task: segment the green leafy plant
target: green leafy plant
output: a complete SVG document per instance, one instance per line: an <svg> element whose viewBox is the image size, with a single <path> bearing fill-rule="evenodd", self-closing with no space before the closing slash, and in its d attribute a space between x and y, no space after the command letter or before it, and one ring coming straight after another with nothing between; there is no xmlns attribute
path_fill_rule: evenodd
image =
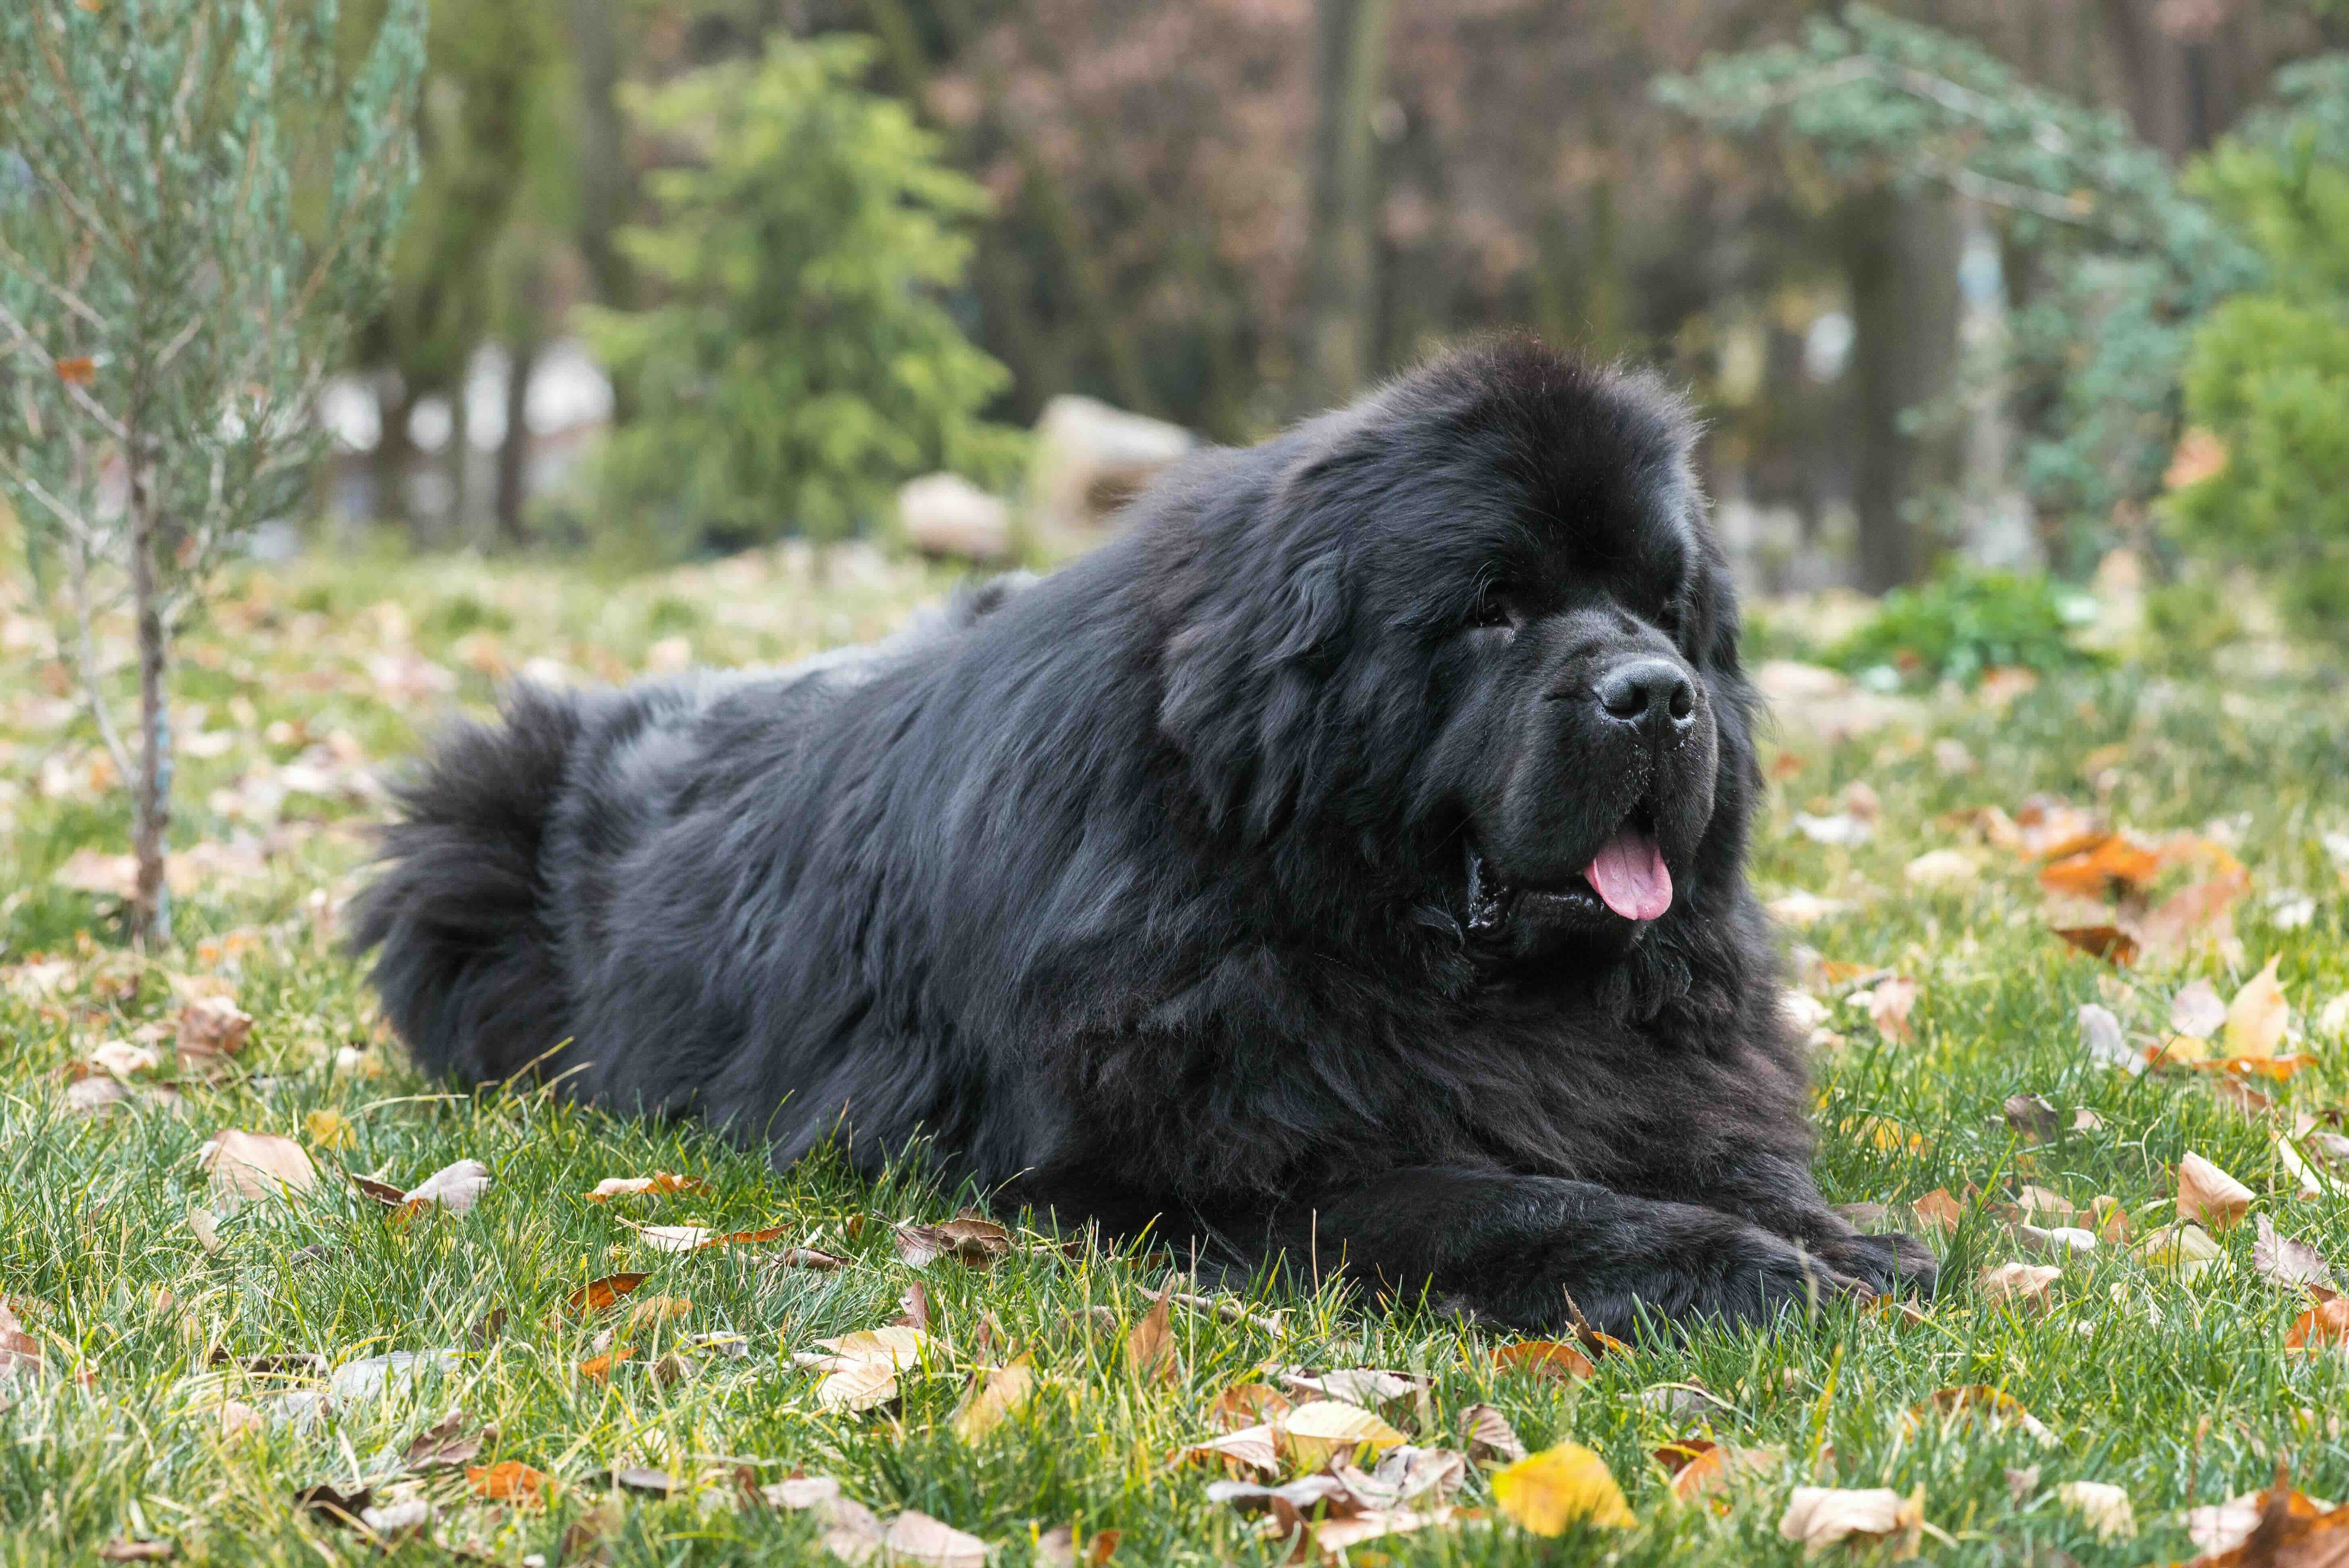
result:
<svg viewBox="0 0 2349 1568"><path fill-rule="evenodd" d="M2272 573L2282 606L2298 631L2349 643L2349 163L2318 158L2320 127L2311 126L2284 151L2237 142L2221 146L2197 172L2198 184L2257 242L2269 260L2272 288L2228 300L2211 312L2194 335L2185 376L2186 408L2196 430L2181 447L2166 513L2185 544L2218 563L2245 563Z"/></svg>
<svg viewBox="0 0 2349 1568"><path fill-rule="evenodd" d="M171 816L172 749L168 698L173 638L202 608L215 569L261 522L304 504L324 437L311 413L319 384L357 321L375 308L415 170L412 117L424 59L424 0L391 0L356 71L340 67L336 0L12 0L0 9L0 493L22 520L35 576L63 586L59 645L76 660L83 696L119 775L132 786L136 887L128 923L136 939L170 940L163 851ZM123 681L98 623L126 611L135 629L136 728L116 719Z"/></svg>
<svg viewBox="0 0 2349 1568"><path fill-rule="evenodd" d="M629 110L645 131L693 150L694 161L651 177L663 221L623 232L622 243L664 301L643 312L590 311L588 337L633 397L635 416L614 433L601 469L606 506L667 555L739 547L795 532L823 542L857 531L881 515L895 484L926 469L950 468L983 482L1008 482L1021 460L1021 433L980 417L1009 380L1008 371L968 341L942 296L959 284L971 245L962 227L988 207L984 191L938 161L939 146L900 103L856 88L871 60L864 40L775 38L761 61L724 63L632 98Z"/></svg>
<svg viewBox="0 0 2349 1568"><path fill-rule="evenodd" d="M1925 583L1889 593L1876 615L1829 652L1826 662L1858 675L1865 683L1881 689L1930 686L1944 680L1969 685L1992 667L2021 667L2044 673L2095 665L2097 656L2076 643L2075 634L2096 615L2095 601L2041 575L1951 565Z"/></svg>

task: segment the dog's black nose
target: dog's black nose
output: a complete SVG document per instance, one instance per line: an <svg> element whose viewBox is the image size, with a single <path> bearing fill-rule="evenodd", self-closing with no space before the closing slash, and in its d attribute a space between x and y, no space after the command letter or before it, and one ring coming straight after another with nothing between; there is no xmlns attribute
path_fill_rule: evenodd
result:
<svg viewBox="0 0 2349 1568"><path fill-rule="evenodd" d="M1597 682L1597 696L1609 717L1661 735L1687 728L1694 717L1695 695L1692 684L1680 665L1659 657L1629 660L1608 670Z"/></svg>

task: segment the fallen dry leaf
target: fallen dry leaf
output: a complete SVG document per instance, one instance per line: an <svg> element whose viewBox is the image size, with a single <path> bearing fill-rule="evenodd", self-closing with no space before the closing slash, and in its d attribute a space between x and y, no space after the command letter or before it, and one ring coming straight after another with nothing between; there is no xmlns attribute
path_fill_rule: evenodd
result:
<svg viewBox="0 0 2349 1568"><path fill-rule="evenodd" d="M1670 1490L1675 1500L1686 1501L1701 1498L1720 1498L1734 1485L1764 1478L1784 1465L1785 1455L1783 1449L1772 1447L1743 1448L1699 1437L1681 1439L1654 1450L1653 1456L1671 1476Z"/></svg>
<svg viewBox="0 0 2349 1568"><path fill-rule="evenodd" d="M119 1078L128 1079L136 1075L154 1072L160 1065L156 1053L148 1047L123 1040L109 1040L91 1050L89 1057L91 1066ZM333 1113L313 1113L314 1118Z"/></svg>
<svg viewBox="0 0 2349 1568"><path fill-rule="evenodd" d="M161 1562L169 1561L175 1555L176 1548L171 1542L151 1538L120 1538L102 1543L96 1553L100 1561L111 1563Z"/></svg>
<svg viewBox="0 0 2349 1568"><path fill-rule="evenodd" d="M361 1527L360 1514L373 1501L374 1488L365 1483L347 1490L328 1481L298 1488L291 1500L297 1511L311 1513L340 1528Z"/></svg>
<svg viewBox="0 0 2349 1568"><path fill-rule="evenodd" d="M1462 1417L1463 1447L1474 1460L1513 1463L1526 1457L1526 1446L1498 1408L1480 1403L1468 1408Z"/></svg>
<svg viewBox="0 0 2349 1568"><path fill-rule="evenodd" d="M1596 1371L1594 1361L1576 1346L1551 1340L1529 1340L1515 1342L1495 1347L1491 1354L1493 1364L1505 1370L1515 1371L1543 1378L1566 1381L1590 1377Z"/></svg>
<svg viewBox="0 0 2349 1568"><path fill-rule="evenodd" d="M712 1190L709 1183L699 1179L663 1171L647 1177L603 1179L585 1196L587 1202L603 1203L622 1196L657 1196L678 1192L708 1192Z"/></svg>
<svg viewBox="0 0 2349 1568"><path fill-rule="evenodd" d="M953 1421L954 1431L966 1442L975 1442L1023 1406L1031 1394L1035 1377L1029 1357L1023 1354L1004 1366L993 1368L974 1383L971 1394Z"/></svg>
<svg viewBox="0 0 2349 1568"><path fill-rule="evenodd" d="M2277 976L2281 954L2271 956L2261 972L2240 989L2228 1006L2223 1033L2224 1054L2232 1058L2261 1058L2275 1057L2290 1023L2290 1007Z"/></svg>
<svg viewBox="0 0 2349 1568"><path fill-rule="evenodd" d="M2297 1319L2286 1336L2285 1348L2312 1352L2322 1349L2349 1350L2349 1298L2321 1291L2313 1305Z"/></svg>
<svg viewBox="0 0 2349 1568"><path fill-rule="evenodd" d="M1969 1424L2018 1429L2046 1446L2057 1441L2056 1435L2013 1397L1992 1386L1977 1384L1941 1389L1908 1408L1903 1417L1904 1430L1914 1432L1930 1422L1944 1426Z"/></svg>
<svg viewBox="0 0 2349 1568"><path fill-rule="evenodd" d="M657 1295L633 1303L624 1320L631 1329L655 1325L688 1315L691 1309L690 1297L663 1295Z"/></svg>
<svg viewBox="0 0 2349 1568"><path fill-rule="evenodd" d="M2333 1287L2328 1264L2318 1250L2308 1243L2279 1235L2266 1213L2256 1219L2257 1233L2252 1252L2254 1273L2262 1280L2283 1288L2297 1289L2308 1286Z"/></svg>
<svg viewBox="0 0 2349 1568"><path fill-rule="evenodd" d="M1003 1226L974 1213L966 1212L941 1225L899 1223L893 1230L893 1243L902 1260L914 1268L926 1268L940 1257L949 1257L983 1270L1013 1249L1010 1234Z"/></svg>
<svg viewBox="0 0 2349 1568"><path fill-rule="evenodd" d="M2220 1255L2219 1244L2199 1224L2182 1221L2148 1233L2137 1245L2140 1259L2149 1267L2176 1270L2181 1283L2189 1283L2212 1266Z"/></svg>
<svg viewBox="0 0 2349 1568"><path fill-rule="evenodd" d="M260 1434L266 1431L268 1423L261 1412L251 1406L233 1399L224 1399L218 1409L217 1429L223 1439Z"/></svg>
<svg viewBox="0 0 2349 1568"><path fill-rule="evenodd" d="M2220 998L2207 980L2197 980L2183 987L2173 995L2168 1015L2169 1026L2175 1034L2207 1039L2218 1037L2227 1023L2229 1009L2226 1002Z"/></svg>
<svg viewBox="0 0 2349 1568"><path fill-rule="evenodd" d="M2182 959L2199 947L2216 945L2223 951L2232 941L2231 906L2251 890L2248 870L2237 865L2212 877L2178 890L2135 925L2141 946L2159 959Z"/></svg>
<svg viewBox="0 0 2349 1568"><path fill-rule="evenodd" d="M2123 1070L2136 1077L2147 1069L2143 1054L2129 1045L2117 1017L2107 1008L2094 1003L2082 1005L2077 1011L2082 1049L2097 1067Z"/></svg>
<svg viewBox="0 0 2349 1568"><path fill-rule="evenodd" d="M211 1173L217 1187L245 1199L269 1198L288 1191L305 1193L315 1189L317 1178L316 1167L298 1143L281 1136L233 1130L222 1132L204 1145L198 1161L200 1168Z"/></svg>
<svg viewBox="0 0 2349 1568"><path fill-rule="evenodd" d="M1945 1188L1937 1188L1911 1203L1910 1208L1920 1222L1932 1228L1942 1229L1952 1228L1958 1224L1964 1212L1963 1204Z"/></svg>
<svg viewBox="0 0 2349 1568"><path fill-rule="evenodd" d="M1923 1522L1923 1490L1921 1485L1906 1497L1889 1489L1795 1488L1778 1526L1782 1538L1803 1542L1808 1555L1858 1536L1887 1543L1891 1560L1915 1556Z"/></svg>
<svg viewBox="0 0 2349 1568"><path fill-rule="evenodd" d="M984 1568L989 1552L985 1542L921 1512L909 1511L895 1516L884 1530L880 1544L884 1560L890 1563L928 1564L935 1568Z"/></svg>
<svg viewBox="0 0 2349 1568"><path fill-rule="evenodd" d="M2189 1534L2207 1553L2181 1568L2334 1568L2349 1559L2349 1506L2329 1508L2290 1488L2287 1471L2280 1465L2274 1485L2251 1498L2232 1500L2225 1505L2190 1511Z"/></svg>
<svg viewBox="0 0 2349 1568"><path fill-rule="evenodd" d="M1042 1532L1036 1541L1035 1560L1040 1568L1101 1568L1111 1561L1123 1532L1116 1530L1097 1531L1080 1542L1073 1525L1062 1524Z"/></svg>
<svg viewBox="0 0 2349 1568"><path fill-rule="evenodd" d="M1464 1484L1468 1470L1468 1457L1461 1451L1401 1444L1381 1454L1373 1470L1367 1472L1342 1460L1331 1463L1329 1473L1342 1482L1357 1504L1370 1510L1390 1510L1403 1506L1424 1506L1447 1502Z"/></svg>
<svg viewBox="0 0 2349 1568"><path fill-rule="evenodd" d="M597 1381L606 1380L614 1367L632 1358L635 1348L633 1343L622 1343L612 1348L593 1356L578 1364L578 1371L582 1377Z"/></svg>
<svg viewBox="0 0 2349 1568"><path fill-rule="evenodd" d="M493 1424L467 1430L471 1419L461 1408L448 1412L440 1420L411 1440L402 1461L411 1471L469 1465L482 1448L494 1443L499 1430Z"/></svg>
<svg viewBox="0 0 2349 1568"><path fill-rule="evenodd" d="M1221 1391L1208 1408L1209 1423L1221 1430L1237 1430L1278 1420L1288 1415L1293 1403L1279 1391L1262 1382L1236 1383Z"/></svg>
<svg viewBox="0 0 2349 1568"><path fill-rule="evenodd" d="M487 1165L477 1160L466 1159L451 1163L432 1173L423 1183L405 1193L404 1203L419 1207L436 1205L453 1214L461 1214L472 1209L493 1179Z"/></svg>
<svg viewBox="0 0 2349 1568"><path fill-rule="evenodd" d="M2106 1483L2074 1480L2058 1486L2056 1497L2063 1507L2078 1514L2095 1532L2100 1542L2134 1538L2137 1533L2131 1501L2124 1488Z"/></svg>
<svg viewBox="0 0 2349 1568"><path fill-rule="evenodd" d="M1494 1473L1490 1480L1495 1502L1504 1514L1526 1530L1541 1536L1557 1536L1578 1522L1623 1529L1638 1523L1611 1472L1595 1451L1577 1444L1564 1443L1528 1456Z"/></svg>
<svg viewBox="0 0 2349 1568"><path fill-rule="evenodd" d="M1174 1349L1169 1316L1169 1301L1173 1288L1171 1284L1160 1291L1149 1311L1127 1336L1124 1348L1127 1367L1138 1377L1155 1376L1164 1381L1175 1374Z"/></svg>
<svg viewBox="0 0 2349 1568"><path fill-rule="evenodd" d="M2051 892L2079 898L2132 897L2141 892L2161 872L2163 860L2155 850L2119 834L2100 835L2085 843L2077 839L2055 848L2037 876L2042 887Z"/></svg>
<svg viewBox="0 0 2349 1568"><path fill-rule="evenodd" d="M1878 1032L1888 1039L1907 1042L1914 1038L1909 1018L1920 993L1918 982L1904 976L1895 975L1877 983L1867 994L1866 1010Z"/></svg>
<svg viewBox="0 0 2349 1568"><path fill-rule="evenodd" d="M2009 1126L2031 1142L2046 1142L2054 1138L2062 1124L2055 1107L2042 1096L2035 1094L2017 1094L2005 1099L2002 1109Z"/></svg>
<svg viewBox="0 0 2349 1568"><path fill-rule="evenodd" d="M575 1315L591 1315L606 1309L635 1291L650 1276L643 1273L623 1273L599 1278L571 1293L565 1297L565 1305Z"/></svg>
<svg viewBox="0 0 2349 1568"><path fill-rule="evenodd" d="M2215 1232L2222 1233L2245 1217L2254 1195L2250 1189L2204 1158L2189 1151L2183 1157L2178 1169L2178 1212L2184 1220L2200 1222Z"/></svg>
<svg viewBox="0 0 2349 1568"><path fill-rule="evenodd" d="M1989 1301L2029 1310L2044 1309L2051 1301L2050 1289L2063 1273L2058 1267L2012 1262L1987 1269L1978 1278L1978 1288Z"/></svg>
<svg viewBox="0 0 2349 1568"><path fill-rule="evenodd" d="M327 1109L311 1111L304 1119L304 1129L313 1142L322 1149L337 1150L350 1147L356 1139L356 1130L353 1124L337 1111Z"/></svg>
<svg viewBox="0 0 2349 1568"><path fill-rule="evenodd" d="M819 1408L855 1414L888 1404L897 1398L896 1374L900 1370L919 1366L933 1342L924 1330L910 1326L894 1325L816 1342L829 1356L794 1357L828 1374L816 1390Z"/></svg>
<svg viewBox="0 0 2349 1568"><path fill-rule="evenodd" d="M96 365L94 357L89 356L74 356L56 358L53 363L54 371L58 379L76 386L88 386L94 382Z"/></svg>
<svg viewBox="0 0 2349 1568"><path fill-rule="evenodd" d="M1221 1464L1228 1472L1247 1472L1268 1478L1277 1477L1280 1469L1278 1433L1271 1424L1259 1424L1222 1434L1180 1449L1172 1458L1176 1462Z"/></svg>
<svg viewBox="0 0 2349 1568"><path fill-rule="evenodd" d="M804 1268L815 1271L829 1271L847 1267L850 1260L811 1248L794 1245L773 1254L765 1261L765 1266L775 1270Z"/></svg>
<svg viewBox="0 0 2349 1568"><path fill-rule="evenodd" d="M1951 889L1969 885L1978 880L1980 872L1972 859L1961 851L1946 848L1925 852L1909 861L1904 868L1904 880L1913 886L1929 891Z"/></svg>
<svg viewBox="0 0 2349 1568"><path fill-rule="evenodd" d="M506 1460L486 1467L468 1467L464 1472L472 1494L486 1501L543 1506L557 1485L552 1477L521 1461Z"/></svg>
<svg viewBox="0 0 2349 1568"><path fill-rule="evenodd" d="M2131 966L2140 955L2140 945L2137 938L2112 923L2053 927L2053 934L2075 949L2122 968Z"/></svg>
<svg viewBox="0 0 2349 1568"><path fill-rule="evenodd" d="M191 1205L187 1212L187 1224L202 1250L209 1255L217 1255L224 1250L226 1243L217 1232L218 1219L208 1209Z"/></svg>
<svg viewBox="0 0 2349 1568"><path fill-rule="evenodd" d="M175 1051L182 1069L200 1073L215 1068L222 1059L238 1054L246 1043L254 1021L252 1016L240 1010L233 999L223 995L200 995L183 1005L176 1019Z"/></svg>
<svg viewBox="0 0 2349 1568"><path fill-rule="evenodd" d="M1371 1455L1405 1441L1404 1434L1371 1411L1347 1402L1324 1399L1299 1404L1274 1427L1279 1445L1295 1464L1317 1469L1333 1458L1353 1459Z"/></svg>

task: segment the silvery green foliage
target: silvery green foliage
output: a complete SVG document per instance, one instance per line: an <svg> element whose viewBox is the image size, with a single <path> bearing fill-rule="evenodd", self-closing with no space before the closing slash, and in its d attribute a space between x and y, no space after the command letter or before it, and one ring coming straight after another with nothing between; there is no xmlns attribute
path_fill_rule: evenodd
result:
<svg viewBox="0 0 2349 1568"><path fill-rule="evenodd" d="M1814 150L1839 179L1950 189L2003 214L2013 241L2042 259L2043 278L2013 319L2015 384L2047 403L2023 458L2023 481L2042 511L2096 527L2119 505L2156 495L2178 428L2178 376L2194 321L2225 295L2261 283L2261 258L2205 205L2185 193L2166 158L2137 139L2123 119L2033 87L1981 48L1936 30L1853 5L1841 24L1815 21L1802 41L1716 59L1692 75L1660 80L1658 97L1728 133L1785 136ZM2302 67L2304 97L2322 97L2323 61Z"/></svg>
<svg viewBox="0 0 2349 1568"><path fill-rule="evenodd" d="M200 602L210 567L257 523L298 504L324 441L312 416L316 392L356 318L374 307L416 166L411 119L424 60L425 0L392 0L354 70L346 70L336 0L10 0L0 7L0 495L22 521L33 566L63 602L63 645L79 657L83 688L119 769L133 783L140 882L134 931L168 930L158 878L171 791L167 683L171 637ZM109 707L120 683L92 625L116 604L128 605L138 629L140 758L135 765Z"/></svg>

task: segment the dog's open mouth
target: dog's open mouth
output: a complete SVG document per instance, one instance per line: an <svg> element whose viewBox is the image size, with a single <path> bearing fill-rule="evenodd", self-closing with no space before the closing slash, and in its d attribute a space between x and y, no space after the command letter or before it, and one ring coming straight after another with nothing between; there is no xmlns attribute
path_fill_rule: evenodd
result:
<svg viewBox="0 0 2349 1568"><path fill-rule="evenodd" d="M1656 920L1670 909L1675 889L1651 821L1642 810L1627 818L1600 846L1576 881L1559 888L1513 884L1501 877L1473 844L1468 851L1468 926L1473 936L1497 937L1520 917L1568 925L1603 923L1609 915L1634 923Z"/></svg>

